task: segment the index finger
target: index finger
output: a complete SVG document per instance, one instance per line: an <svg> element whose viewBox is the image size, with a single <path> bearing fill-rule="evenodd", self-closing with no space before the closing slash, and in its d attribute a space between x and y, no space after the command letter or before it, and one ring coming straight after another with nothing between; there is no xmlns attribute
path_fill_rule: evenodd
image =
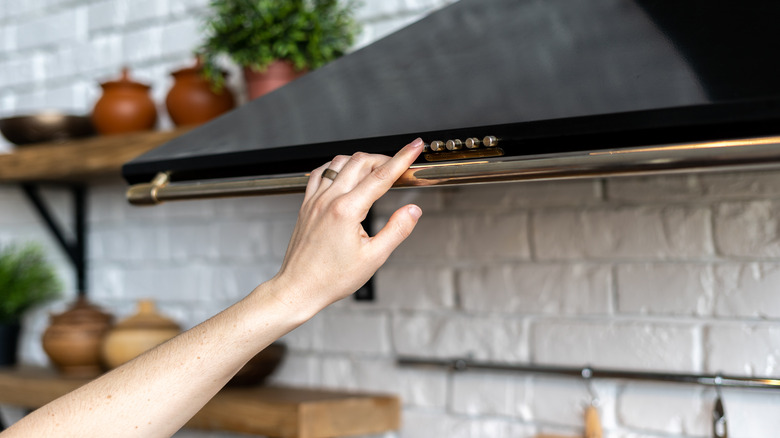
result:
<svg viewBox="0 0 780 438"><path fill-rule="evenodd" d="M375 168L361 181L357 185L348 196L352 197L367 210L370 206L392 187L394 183L411 165L417 158L423 149L423 139L417 138L399 151L389 160L383 164Z"/></svg>

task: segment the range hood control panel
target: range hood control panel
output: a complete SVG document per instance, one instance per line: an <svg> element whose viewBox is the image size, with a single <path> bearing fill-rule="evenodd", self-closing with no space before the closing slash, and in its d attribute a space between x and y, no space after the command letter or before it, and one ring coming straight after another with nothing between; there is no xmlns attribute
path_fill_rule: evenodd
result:
<svg viewBox="0 0 780 438"><path fill-rule="evenodd" d="M486 136L481 139L477 137L469 137L464 140L460 139L436 140L424 144L424 159L427 161L443 161L469 159L478 158L495 157L504 155L503 149L499 148L499 138L495 136Z"/></svg>

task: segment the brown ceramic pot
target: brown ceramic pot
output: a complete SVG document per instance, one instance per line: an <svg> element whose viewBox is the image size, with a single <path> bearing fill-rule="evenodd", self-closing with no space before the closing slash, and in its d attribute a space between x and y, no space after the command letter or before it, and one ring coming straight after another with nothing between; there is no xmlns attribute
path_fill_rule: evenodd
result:
<svg viewBox="0 0 780 438"><path fill-rule="evenodd" d="M100 84L104 92L93 109L92 120L97 132L105 135L150 130L155 127L157 120L157 111L149 92L151 86L130 80L129 69L123 68L121 79Z"/></svg>
<svg viewBox="0 0 780 438"><path fill-rule="evenodd" d="M219 91L214 90L211 82L203 76L203 69L199 58L195 66L173 72L174 84L166 98L166 106L173 123L178 126L198 125L206 122L234 108L235 102L232 92L225 86L221 87ZM226 72L222 72L222 76L226 76Z"/></svg>
<svg viewBox="0 0 780 438"><path fill-rule="evenodd" d="M247 67L244 68L244 76L247 86L248 95L250 99L254 99L272 91L292 81L305 74L307 71L297 71L291 62L287 61L277 60L272 63L265 71L259 72Z"/></svg>
<svg viewBox="0 0 780 438"><path fill-rule="evenodd" d="M89 377L97 375L102 371L100 351L101 342L111 324L112 316L89 302L84 297L80 297L68 310L61 314L51 315L50 324L44 333L42 338L43 348L52 362L62 373L70 376Z"/></svg>
<svg viewBox="0 0 780 438"><path fill-rule="evenodd" d="M136 357L142 353L166 341L180 333L181 329L174 321L156 312L154 301L150 300L139 300L137 313L121 321L112 327L104 339L102 346L102 355L104 363L110 368L114 368Z"/></svg>

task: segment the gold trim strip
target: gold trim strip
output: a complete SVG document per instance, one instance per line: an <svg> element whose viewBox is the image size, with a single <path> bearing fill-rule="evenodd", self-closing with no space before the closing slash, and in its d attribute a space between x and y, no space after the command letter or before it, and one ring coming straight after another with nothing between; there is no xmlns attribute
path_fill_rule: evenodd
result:
<svg viewBox="0 0 780 438"><path fill-rule="evenodd" d="M720 141L677 144L570 153L515 157L502 157L446 162L415 164L401 176L394 186L398 188L409 187L439 186L518 181L566 179L669 173L685 173L724 170L754 170L780 168L780 136ZM166 201L237 196L252 196L304 192L308 179L308 173L245 179L171 183L161 173L152 183L132 185L127 192L128 202L138 205L152 205Z"/></svg>

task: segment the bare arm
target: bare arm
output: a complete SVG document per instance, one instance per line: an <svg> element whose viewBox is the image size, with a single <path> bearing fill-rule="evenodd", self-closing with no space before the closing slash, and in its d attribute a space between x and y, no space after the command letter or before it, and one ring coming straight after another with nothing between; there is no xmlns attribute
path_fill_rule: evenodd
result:
<svg viewBox="0 0 780 438"><path fill-rule="evenodd" d="M360 225L370 207L414 161L421 151L422 142L417 140L404 148L392 158L378 155L356 154L351 157L340 156L312 173L293 235L280 272L272 279L260 285L242 300L210 319L88 384L54 401L25 417L2 434L2 438L40 436L81 437L170 437L206 404L249 359L278 338L306 321L326 306L351 294L369 279L393 251L412 231L421 213L418 207L411 205L400 208L376 236L369 237ZM334 181L320 176L326 167L340 172Z"/></svg>

